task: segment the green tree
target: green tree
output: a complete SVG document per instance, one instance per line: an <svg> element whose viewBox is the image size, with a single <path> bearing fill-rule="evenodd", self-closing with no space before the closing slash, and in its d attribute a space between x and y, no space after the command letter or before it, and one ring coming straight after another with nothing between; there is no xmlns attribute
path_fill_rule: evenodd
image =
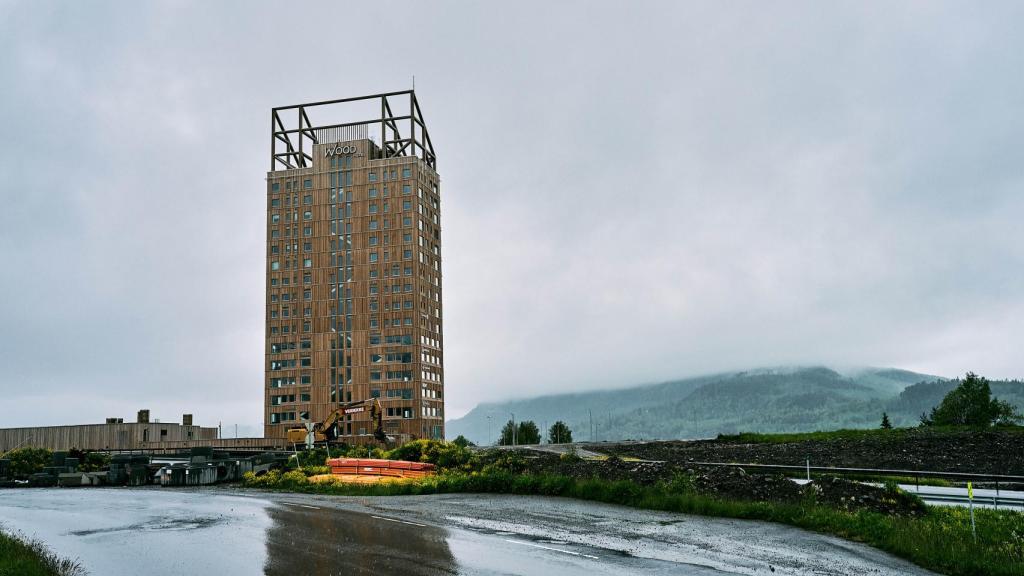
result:
<svg viewBox="0 0 1024 576"><path fill-rule="evenodd" d="M522 443L520 442L516 442L516 437L517 429L513 420L509 420L504 426L501 431L501 435L499 441L499 445L512 445L515 443Z"/></svg>
<svg viewBox="0 0 1024 576"><path fill-rule="evenodd" d="M548 443L554 444L571 443L572 441L572 433L569 427L564 422L559 420L551 426L548 432Z"/></svg>
<svg viewBox="0 0 1024 576"><path fill-rule="evenodd" d="M517 440L517 444L541 444L541 434L536 424L532 421L523 421L518 425Z"/></svg>
<svg viewBox="0 0 1024 576"><path fill-rule="evenodd" d="M883 429L892 429L892 425L886 412L883 412L882 420L880 427Z"/></svg>
<svg viewBox="0 0 1024 576"><path fill-rule="evenodd" d="M985 427L995 424L1010 424L1021 420L1021 416L1012 404L992 398L989 381L985 378L969 372L956 388L946 395L940 404L934 408L927 419L922 418L923 423L929 422L938 426L962 426Z"/></svg>
<svg viewBox="0 0 1024 576"><path fill-rule="evenodd" d="M475 446L475 444L463 436L464 435L459 435L451 442L456 445L462 448L465 448L469 446Z"/></svg>

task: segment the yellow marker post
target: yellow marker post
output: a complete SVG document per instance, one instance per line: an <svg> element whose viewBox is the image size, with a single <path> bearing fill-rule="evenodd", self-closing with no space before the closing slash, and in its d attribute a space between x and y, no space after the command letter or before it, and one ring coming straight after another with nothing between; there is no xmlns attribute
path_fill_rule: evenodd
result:
<svg viewBox="0 0 1024 576"><path fill-rule="evenodd" d="M969 502L970 518L971 520L972 534L975 541L977 540L975 518L973 504L973 487L971 482L967 482L967 487Z"/></svg>

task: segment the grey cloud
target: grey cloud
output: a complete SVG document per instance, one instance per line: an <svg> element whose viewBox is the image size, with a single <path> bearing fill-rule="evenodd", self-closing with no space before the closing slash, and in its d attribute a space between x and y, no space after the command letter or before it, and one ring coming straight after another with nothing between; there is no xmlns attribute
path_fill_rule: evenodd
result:
<svg viewBox="0 0 1024 576"><path fill-rule="evenodd" d="M452 417L483 401L556 390L567 391L771 364L819 363L889 365L949 376L972 369L996 377L1019 377L1024 366L1014 346L1024 317L1021 167L1022 44L1014 28L1022 7L1006 4L911 3L899 7L847 4L517 3L298 4L283 24L280 3L162 3L144 5L0 2L0 118L8 135L0 145L0 192L6 224L0 229L3 384L10 425L95 420L148 406L168 419L190 410L201 423L258 424L262 415L263 175L267 167L270 106L407 87L413 74L440 159L443 201L447 402Z"/></svg>

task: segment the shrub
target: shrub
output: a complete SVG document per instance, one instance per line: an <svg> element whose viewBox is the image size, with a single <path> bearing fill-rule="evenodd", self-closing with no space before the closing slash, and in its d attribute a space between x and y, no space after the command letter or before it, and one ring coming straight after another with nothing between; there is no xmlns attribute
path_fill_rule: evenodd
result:
<svg viewBox="0 0 1024 576"><path fill-rule="evenodd" d="M9 460L9 466L10 474L16 478L26 478L32 474L42 471L44 467L51 465L53 456L50 450L42 448L37 448L25 447L13 450L7 453L4 458Z"/></svg>

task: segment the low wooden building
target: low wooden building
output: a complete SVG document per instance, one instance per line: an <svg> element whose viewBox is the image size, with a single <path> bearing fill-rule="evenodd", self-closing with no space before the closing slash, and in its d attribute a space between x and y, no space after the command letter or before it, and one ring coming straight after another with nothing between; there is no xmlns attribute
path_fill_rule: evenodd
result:
<svg viewBox="0 0 1024 576"><path fill-rule="evenodd" d="M198 440L213 440L218 438L218 428L191 425L191 414L182 419L188 424L149 422L148 411L140 411L138 423L124 423L119 419L110 418L103 424L69 425L0 429L0 453L19 447L47 448L58 452L72 449L89 450L126 450L141 449L165 442L180 442Z"/></svg>

